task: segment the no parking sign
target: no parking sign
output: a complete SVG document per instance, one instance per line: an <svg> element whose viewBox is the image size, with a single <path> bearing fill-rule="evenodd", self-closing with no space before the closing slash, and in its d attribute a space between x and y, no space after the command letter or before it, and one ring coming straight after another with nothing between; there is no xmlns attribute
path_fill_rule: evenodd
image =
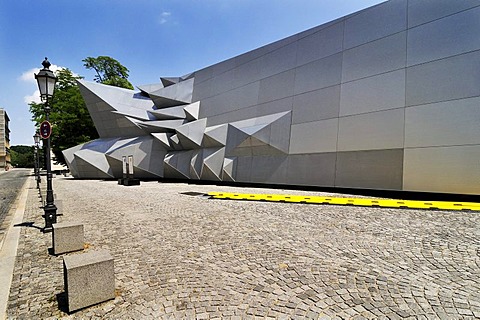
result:
<svg viewBox="0 0 480 320"><path fill-rule="evenodd" d="M47 139L50 137L51 133L51 125L48 120L47 122L45 119L40 125L40 134L41 138L46 139Z"/></svg>

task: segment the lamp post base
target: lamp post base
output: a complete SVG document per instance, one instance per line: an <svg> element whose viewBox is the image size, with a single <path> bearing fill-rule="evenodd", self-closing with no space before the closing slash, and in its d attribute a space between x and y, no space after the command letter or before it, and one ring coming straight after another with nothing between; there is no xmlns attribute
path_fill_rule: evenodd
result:
<svg viewBox="0 0 480 320"><path fill-rule="evenodd" d="M57 207L53 204L47 204L44 208L44 212L45 226L43 229L43 233L52 232L54 223L57 223L57 217L56 213L57 211Z"/></svg>

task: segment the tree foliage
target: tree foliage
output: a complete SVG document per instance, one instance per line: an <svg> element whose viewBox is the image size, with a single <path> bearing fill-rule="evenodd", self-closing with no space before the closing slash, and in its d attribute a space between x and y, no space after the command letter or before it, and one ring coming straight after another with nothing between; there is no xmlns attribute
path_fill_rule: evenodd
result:
<svg viewBox="0 0 480 320"><path fill-rule="evenodd" d="M76 79L80 79L83 77L75 76L68 68L58 70L56 74L58 78L53 98L49 103L51 108L50 115L50 122L52 125L51 144L51 148L58 162L65 164L65 161L62 152L64 150L82 143L98 138L98 134L89 113L79 89L76 83ZM45 118L44 103L29 103L32 119L38 126Z"/></svg>
<svg viewBox="0 0 480 320"><path fill-rule="evenodd" d="M30 146L19 145L19 146L10 146L11 163L14 167L27 168L33 168L34 166L34 147Z"/></svg>
<svg viewBox="0 0 480 320"><path fill-rule="evenodd" d="M92 57L88 57L82 61L84 62L84 66L88 69L93 70L97 73L94 78L95 81L103 84L115 86L130 89L134 89L133 85L128 81L129 71L128 69L115 59L107 56L99 56L96 58Z"/></svg>
<svg viewBox="0 0 480 320"><path fill-rule="evenodd" d="M75 76L68 68L57 70L56 75L58 78L53 98L49 101L50 109L50 122L52 126L51 143L51 148L58 162L65 164L65 160L61 151L98 138L97 132L76 82L77 79L81 79L84 77ZM100 56L96 58L88 57L82 61L87 69L92 69L96 71L95 81L105 84L124 88L133 89L132 84L127 80L129 70L113 58L106 56ZM44 104L31 102L29 106L32 115L32 119L38 127L45 118Z"/></svg>

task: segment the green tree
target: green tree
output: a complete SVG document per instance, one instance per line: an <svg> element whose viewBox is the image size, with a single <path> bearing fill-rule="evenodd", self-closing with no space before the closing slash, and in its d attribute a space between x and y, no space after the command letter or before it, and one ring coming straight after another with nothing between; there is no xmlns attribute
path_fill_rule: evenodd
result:
<svg viewBox="0 0 480 320"><path fill-rule="evenodd" d="M50 102L51 111L50 114L50 123L52 124L51 145L52 150L58 162L65 164L65 161L62 152L64 150L82 143L98 138L97 132L76 82L77 79L83 78L75 75L67 68L58 70L56 74L58 78L53 98ZM32 119L38 126L45 118L44 103L29 103Z"/></svg>
<svg viewBox="0 0 480 320"><path fill-rule="evenodd" d="M34 166L34 150L32 146L28 146L21 145L17 146L10 146L11 163L14 167L29 168L33 168Z"/></svg>
<svg viewBox="0 0 480 320"><path fill-rule="evenodd" d="M129 71L126 67L116 60L110 57L106 56L98 56L97 58L89 57L83 60L85 67L90 70L94 70L96 74L94 78L95 81L103 84L115 86L130 89L134 89L133 85L128 81Z"/></svg>

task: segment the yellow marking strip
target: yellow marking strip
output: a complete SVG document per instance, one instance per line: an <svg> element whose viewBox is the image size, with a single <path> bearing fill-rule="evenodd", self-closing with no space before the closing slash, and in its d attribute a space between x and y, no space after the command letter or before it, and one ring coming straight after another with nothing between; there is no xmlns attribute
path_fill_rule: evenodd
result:
<svg viewBox="0 0 480 320"><path fill-rule="evenodd" d="M480 203L458 202L434 201L395 200L389 199L374 199L352 198L341 198L310 196L289 195L269 194L244 194L217 192L211 192L207 195L216 199L246 200L255 201L287 202L296 203L326 204L339 205L366 206L374 207L397 208L425 209L444 210L452 210L459 211L463 210L480 211Z"/></svg>

